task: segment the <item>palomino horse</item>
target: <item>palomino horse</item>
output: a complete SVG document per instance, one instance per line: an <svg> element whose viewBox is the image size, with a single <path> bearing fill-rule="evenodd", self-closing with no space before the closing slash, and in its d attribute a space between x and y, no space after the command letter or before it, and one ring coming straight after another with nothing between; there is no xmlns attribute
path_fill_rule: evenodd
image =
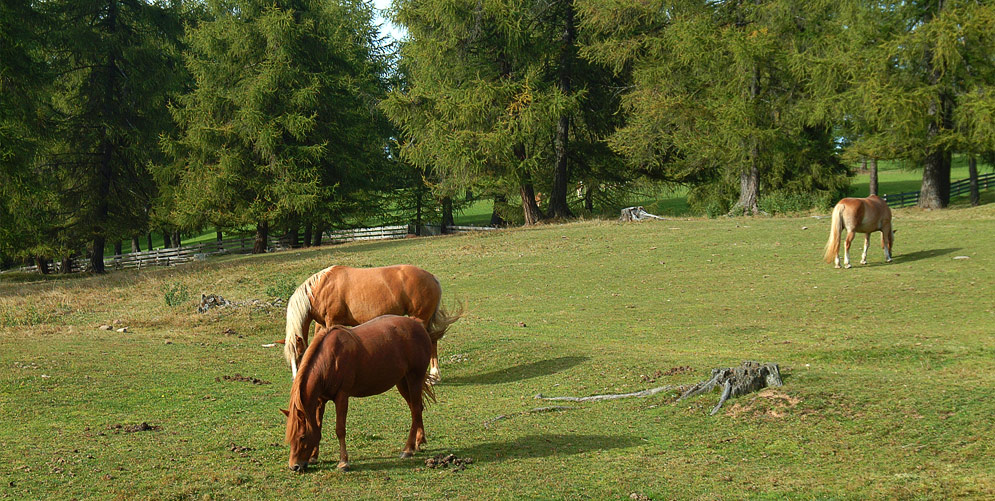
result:
<svg viewBox="0 0 995 501"><path fill-rule="evenodd" d="M895 233L892 229L892 214L886 202L875 194L865 198L845 198L838 202L832 213L830 235L826 245L824 258L827 263L835 262L835 267L840 268L839 255L839 242L842 229L844 225L847 231L844 254L844 267L851 268L849 253L852 240L857 232L865 234L863 251L860 263L866 264L867 251L871 232L882 231L882 245L887 263L892 261L891 252Z"/></svg>
<svg viewBox="0 0 995 501"><path fill-rule="evenodd" d="M338 469L348 470L348 456L345 444L345 428L349 397L365 397L383 393L395 386L409 405L412 423L401 457L410 457L426 442L422 419L425 394L434 401L434 395L427 380L427 371L433 343L419 319L386 314L353 328L334 326L320 328L305 353L292 386L288 410L281 411L287 416L286 440L290 445L289 468L301 472L317 459L325 403L331 401L335 404L336 430L340 451Z"/></svg>
<svg viewBox="0 0 995 501"><path fill-rule="evenodd" d="M439 380L440 375L437 351L437 343L445 334L449 326L461 316L461 310L451 315L441 305L442 290L439 282L431 273L409 264L375 268L354 268L343 266L332 266L314 274L298 287L288 302L284 354L294 377L308 341L308 334L312 320L321 326L338 325L355 326L384 314L407 315L420 319L428 330L432 343L430 379L433 383Z"/></svg>

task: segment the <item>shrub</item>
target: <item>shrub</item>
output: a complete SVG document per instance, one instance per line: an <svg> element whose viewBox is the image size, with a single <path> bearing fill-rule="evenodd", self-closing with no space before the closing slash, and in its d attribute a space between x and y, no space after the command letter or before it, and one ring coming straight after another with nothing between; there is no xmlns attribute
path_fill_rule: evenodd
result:
<svg viewBox="0 0 995 501"><path fill-rule="evenodd" d="M163 287L163 293L165 301L168 306L173 307L189 301L191 297L189 290L182 282L174 282Z"/></svg>

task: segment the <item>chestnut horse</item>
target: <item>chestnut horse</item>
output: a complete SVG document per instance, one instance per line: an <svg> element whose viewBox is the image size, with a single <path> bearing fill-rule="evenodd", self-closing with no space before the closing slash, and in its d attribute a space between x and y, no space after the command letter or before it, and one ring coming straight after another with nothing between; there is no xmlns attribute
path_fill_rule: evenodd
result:
<svg viewBox="0 0 995 501"><path fill-rule="evenodd" d="M384 314L407 315L420 319L428 330L432 343L430 379L433 383L439 380L440 375L437 351L437 343L445 334L449 326L460 317L462 309L452 315L441 306L442 288L436 277L427 271L411 265L397 265L377 268L354 268L343 266L332 266L314 274L298 287L288 302L284 354L292 370L292 376L296 376L299 363L308 343L308 334L312 320L321 326L338 325L355 326Z"/></svg>
<svg viewBox="0 0 995 501"><path fill-rule="evenodd" d="M425 394L434 401L434 395L428 382L427 371L432 350L432 341L420 320L396 315L384 315L353 328L338 326L320 327L304 355L291 389L289 407L282 411L287 417L286 440L290 445L289 468L301 472L317 459L325 403L331 401L335 404L336 430L340 451L339 470L348 470L348 456L345 444L345 427L349 397L365 397L383 393L395 386L410 407L412 423L401 457L410 457L426 442L422 419Z"/></svg>
<svg viewBox="0 0 995 501"><path fill-rule="evenodd" d="M866 264L867 251L871 232L882 231L882 245L887 263L892 261L891 252L895 233L892 227L892 214L886 202L875 194L865 198L845 198L837 203L832 213L831 225L829 238L825 248L824 260L828 263L835 262L835 267L840 268L839 256L840 236L844 225L847 231L844 254L844 264L845 268L851 268L849 253L852 240L857 232L865 234L863 251L860 263Z"/></svg>

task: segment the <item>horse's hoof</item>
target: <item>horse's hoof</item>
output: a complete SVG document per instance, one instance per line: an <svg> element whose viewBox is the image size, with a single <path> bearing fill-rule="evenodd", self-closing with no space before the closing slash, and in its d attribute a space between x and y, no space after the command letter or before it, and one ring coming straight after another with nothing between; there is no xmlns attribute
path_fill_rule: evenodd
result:
<svg viewBox="0 0 995 501"><path fill-rule="evenodd" d="M847 264L846 263L845 268L848 269L852 268L852 265L851 264Z"/></svg>
<svg viewBox="0 0 995 501"><path fill-rule="evenodd" d="M350 467L349 467L348 463L339 463L337 466L337 470L341 472L346 472L350 471Z"/></svg>
<svg viewBox="0 0 995 501"><path fill-rule="evenodd" d="M400 458L404 459L413 457L414 454L412 452L406 451L402 451L400 455Z"/></svg>

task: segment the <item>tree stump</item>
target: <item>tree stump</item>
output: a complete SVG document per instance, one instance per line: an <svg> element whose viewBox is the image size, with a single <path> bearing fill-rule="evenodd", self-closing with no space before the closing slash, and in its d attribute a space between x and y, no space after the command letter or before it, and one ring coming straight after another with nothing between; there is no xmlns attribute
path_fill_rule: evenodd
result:
<svg viewBox="0 0 995 501"><path fill-rule="evenodd" d="M634 207L628 207L621 210L619 221L623 222L640 221L650 219L665 219L663 218L646 212L642 206L636 206Z"/></svg>
<svg viewBox="0 0 995 501"><path fill-rule="evenodd" d="M728 398L739 396L754 392L766 387L779 387L783 385L777 364L767 363L762 364L754 361L744 361L741 366L729 368L716 368L712 370L712 377L708 380L699 383L688 389L677 401L706 393L717 387L723 387L722 394L718 403L709 414L715 415Z"/></svg>

